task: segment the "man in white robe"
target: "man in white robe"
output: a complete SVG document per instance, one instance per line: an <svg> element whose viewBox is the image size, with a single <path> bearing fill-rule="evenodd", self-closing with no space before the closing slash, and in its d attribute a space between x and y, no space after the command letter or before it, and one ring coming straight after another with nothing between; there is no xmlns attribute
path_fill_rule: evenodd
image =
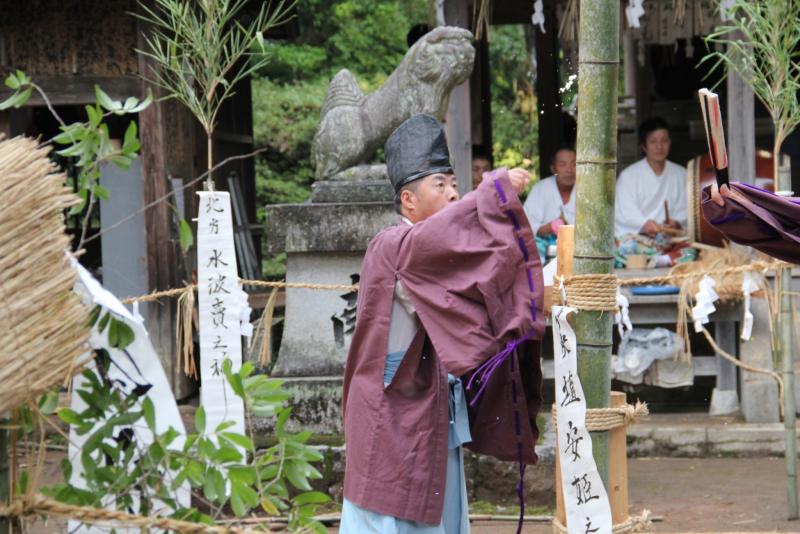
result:
<svg viewBox="0 0 800 534"><path fill-rule="evenodd" d="M556 236L559 225L566 224L574 224L575 218L575 191L576 169L576 154L572 148L565 147L556 151L551 162L550 169L553 175L543 179L533 186L523 206L532 228L535 234L540 237Z"/></svg>
<svg viewBox="0 0 800 534"><path fill-rule="evenodd" d="M688 217L686 188L687 172L686 168L667 160L671 144L669 125L662 119L657 117L646 120L639 128L639 140L646 156L622 171L616 184L615 236L640 233L653 236L665 228L680 229L687 225Z"/></svg>

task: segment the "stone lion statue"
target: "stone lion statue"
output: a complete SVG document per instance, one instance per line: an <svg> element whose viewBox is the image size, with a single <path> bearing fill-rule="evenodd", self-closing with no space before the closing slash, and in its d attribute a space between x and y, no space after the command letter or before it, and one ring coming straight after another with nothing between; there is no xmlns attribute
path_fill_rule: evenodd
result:
<svg viewBox="0 0 800 534"><path fill-rule="evenodd" d="M370 95L364 95L355 78L347 69L340 70L331 81L321 113L321 122L313 140L312 153L317 180L327 179L358 164L369 161L395 128L408 118L419 113L426 113L443 120L447 110L449 94L455 86L467 80L472 70L475 52L471 43L472 33L464 29L453 27L438 27L424 36L411 47L400 64L381 87Z"/></svg>

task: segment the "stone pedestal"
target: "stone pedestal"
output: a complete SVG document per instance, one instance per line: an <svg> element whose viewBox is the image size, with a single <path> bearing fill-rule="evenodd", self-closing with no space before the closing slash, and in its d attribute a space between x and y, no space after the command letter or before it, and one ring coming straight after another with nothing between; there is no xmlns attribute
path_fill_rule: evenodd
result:
<svg viewBox="0 0 800 534"><path fill-rule="evenodd" d="M266 230L267 248L270 253L287 252L287 282L349 285L357 282L363 256L370 240L381 230L397 222L393 204L393 191L388 181L366 180L351 182L317 182L314 186L311 201L304 204L267 206L266 211ZM355 292L291 288L286 291L286 307L284 332L274 372L275 376L341 377L355 320Z"/></svg>

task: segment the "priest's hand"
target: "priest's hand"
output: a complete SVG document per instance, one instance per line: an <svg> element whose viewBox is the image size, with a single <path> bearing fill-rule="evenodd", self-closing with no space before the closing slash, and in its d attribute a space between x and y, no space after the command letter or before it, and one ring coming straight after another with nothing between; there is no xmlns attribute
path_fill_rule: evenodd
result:
<svg viewBox="0 0 800 534"><path fill-rule="evenodd" d="M725 199L722 197L728 196L729 190L728 186L723 183L722 188L719 188L716 182L712 184L710 192L711 192L711 198L713 202L722 207L724 207L725 203Z"/></svg>
<svg viewBox="0 0 800 534"><path fill-rule="evenodd" d="M526 188L530 180L530 174L527 170L520 168L514 168L509 171L509 176L510 180L518 195L522 193Z"/></svg>
<svg viewBox="0 0 800 534"><path fill-rule="evenodd" d="M661 224L651 219L645 222L641 228L640 231L641 234L645 234L650 236L654 236L661 231Z"/></svg>

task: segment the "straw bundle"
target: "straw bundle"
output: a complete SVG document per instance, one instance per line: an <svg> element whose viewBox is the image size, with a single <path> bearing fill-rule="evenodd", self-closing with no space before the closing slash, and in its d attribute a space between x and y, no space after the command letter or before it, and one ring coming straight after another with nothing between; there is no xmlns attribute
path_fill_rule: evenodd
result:
<svg viewBox="0 0 800 534"><path fill-rule="evenodd" d="M0 239L0 372L0 412L19 406L65 380L78 366L77 358L88 351L88 311L72 291L75 275L66 254L70 241L64 231L63 210L77 203L78 199L64 186L64 174L56 174L56 166L46 157L49 149L39 148L34 140L23 138L4 140L0 137Z"/></svg>
<svg viewBox="0 0 800 534"><path fill-rule="evenodd" d="M700 257L697 261L678 264L670 271L669 275L688 275L697 274L692 278L684 280L681 288L691 295L697 294L699 283L704 274L733 267L739 267L751 263L750 250L744 247L734 248L727 244L723 247L707 247L700 251ZM722 302L736 301L742 298L742 288L743 272L733 272L725 274L716 274L712 276L716 284L715 289Z"/></svg>
<svg viewBox="0 0 800 534"><path fill-rule="evenodd" d="M677 354L676 359L680 361L689 361L691 357L691 345L689 335L689 323L694 296L699 290L699 283L705 274L713 272L717 273L712 276L715 282L715 290L722 302L738 301L742 299L742 289L743 273L739 271L722 274L718 272L727 268L739 267L751 263L749 250L743 247L734 248L727 244L723 247L707 247L702 249L698 261L679 264L670 271L669 275L696 275L681 281L678 302L678 311L676 333L684 340L684 351Z"/></svg>

